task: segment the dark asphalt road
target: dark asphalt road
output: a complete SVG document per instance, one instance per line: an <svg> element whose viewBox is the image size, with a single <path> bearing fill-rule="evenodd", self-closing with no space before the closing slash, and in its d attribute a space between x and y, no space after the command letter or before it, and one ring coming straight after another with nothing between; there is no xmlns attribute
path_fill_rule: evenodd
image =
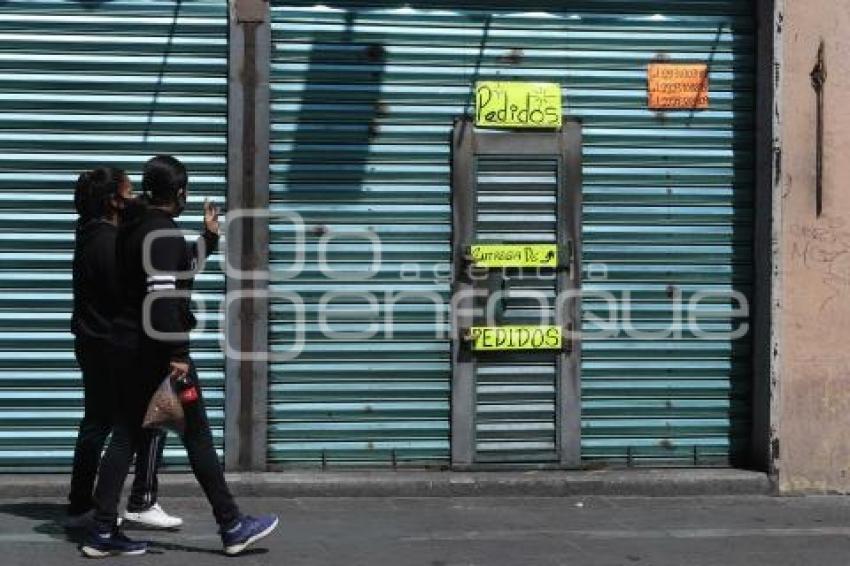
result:
<svg viewBox="0 0 850 566"><path fill-rule="evenodd" d="M584 498L365 498L241 499L245 512L275 511L282 516L282 527L253 553L236 559L222 556L215 527L204 500L193 498L166 498L161 502L168 511L182 515L188 524L178 533L127 531L133 536L154 541L153 553L143 557L108 559L109 563L179 566L217 564L316 566L347 565L380 566L523 566L527 565L626 566L847 566L850 562L850 497L775 498L752 495L748 497L651 498L590 497ZM61 500L26 499L0 500L0 566L67 566L86 562L56 522L62 515Z"/></svg>

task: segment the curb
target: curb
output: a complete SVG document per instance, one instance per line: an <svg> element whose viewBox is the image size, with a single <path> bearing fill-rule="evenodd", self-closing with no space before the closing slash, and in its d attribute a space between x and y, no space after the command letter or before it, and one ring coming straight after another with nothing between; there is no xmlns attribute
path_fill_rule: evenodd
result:
<svg viewBox="0 0 850 566"><path fill-rule="evenodd" d="M629 496L652 497L752 495L772 495L775 491L770 478L765 473L727 469L656 469L650 470L555 471L503 472L354 471L348 472L297 471L274 473L228 473L227 478L234 495L256 497L472 497L490 496L509 497L529 496L548 497L583 496ZM67 494L69 476L64 474L44 475L0 475L0 498L7 499L26 497L53 497L64 498ZM167 497L204 497L192 474L165 474L160 475L160 494Z"/></svg>

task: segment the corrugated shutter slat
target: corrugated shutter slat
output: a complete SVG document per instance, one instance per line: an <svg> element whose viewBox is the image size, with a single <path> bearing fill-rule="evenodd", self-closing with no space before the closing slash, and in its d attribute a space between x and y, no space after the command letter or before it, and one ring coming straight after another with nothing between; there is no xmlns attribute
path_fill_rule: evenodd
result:
<svg viewBox="0 0 850 566"><path fill-rule="evenodd" d="M633 297L633 326L646 331L664 329L674 317L669 297L671 287L687 298L700 291L752 290L752 231L753 27L750 4L734 1L590 0L568 4L500 2L334 2L322 4L273 2L272 115L272 208L298 211L308 224L307 267L300 277L275 283L274 289L303 293L308 322L306 350L296 362L272 364L269 448L270 462L390 465L394 462L448 462L448 341L423 338L434 335L433 309L426 304L408 305L399 314L408 325L394 337L330 342L320 336L317 324L320 295L329 290L367 290L383 294L415 289L448 296L449 280L433 276L434 267L450 261L449 139L453 118L471 110L474 80L547 80L562 83L567 113L584 120L584 288ZM583 458L623 463L727 464L744 451L749 423L750 348L747 340L703 341L689 334L663 341L628 338L622 330L613 339L585 341L583 348ZM661 54L673 62L710 62L710 109L661 113L646 108L646 64ZM318 271L315 248L321 233L370 229L384 244L384 262L373 278L362 282L331 281ZM292 308L281 301L272 307L272 345L283 350L293 340ZM363 270L370 256L354 251L365 242L336 240L330 253L339 264ZM279 269L291 260L292 230L280 223L272 227L272 258ZM734 325L728 303L706 327L726 331ZM351 329L369 327L364 317L349 313L345 323ZM401 277L411 263L430 276L414 280ZM602 302L587 300L584 318L604 312Z"/></svg>
<svg viewBox="0 0 850 566"><path fill-rule="evenodd" d="M172 153L187 163L191 175L190 206L183 219L189 228L199 229L200 203L206 195L224 202L226 154L227 9L225 0L179 1L118 0L110 2L70 2L51 0L11 0L0 7L0 112L0 299L0 470L67 470L72 459L77 424L82 416L82 389L69 330L74 216L72 198L74 181L81 171L102 164L126 168L138 191L143 161L158 153ZM223 363L219 347L220 327L217 309L225 285L216 255L195 286L208 311L198 317L206 326L195 334L195 357L203 383L217 448L223 448ZM166 457L170 463L185 462L185 454L172 435Z"/></svg>

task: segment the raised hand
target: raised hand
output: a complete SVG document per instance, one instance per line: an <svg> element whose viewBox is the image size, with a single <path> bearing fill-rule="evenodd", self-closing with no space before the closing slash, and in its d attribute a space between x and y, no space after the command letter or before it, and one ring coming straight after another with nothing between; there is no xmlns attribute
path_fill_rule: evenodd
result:
<svg viewBox="0 0 850 566"><path fill-rule="evenodd" d="M219 214L219 208L212 203L209 199L205 199L203 209L204 207L204 227L206 231L216 234L220 234L220 226L218 218Z"/></svg>

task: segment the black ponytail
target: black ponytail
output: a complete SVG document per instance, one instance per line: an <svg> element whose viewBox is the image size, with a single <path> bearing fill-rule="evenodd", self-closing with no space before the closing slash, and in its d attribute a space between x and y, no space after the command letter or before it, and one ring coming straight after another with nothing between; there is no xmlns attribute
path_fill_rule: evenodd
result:
<svg viewBox="0 0 850 566"><path fill-rule="evenodd" d="M74 201L75 208L82 222L105 217L109 211L108 204L110 199L119 197L121 188L127 177L125 171L111 167L101 167L82 173L79 177L75 188Z"/></svg>
<svg viewBox="0 0 850 566"><path fill-rule="evenodd" d="M91 171L87 171L80 174L75 185L74 196L74 206L81 223L91 219L92 210L91 209Z"/></svg>

